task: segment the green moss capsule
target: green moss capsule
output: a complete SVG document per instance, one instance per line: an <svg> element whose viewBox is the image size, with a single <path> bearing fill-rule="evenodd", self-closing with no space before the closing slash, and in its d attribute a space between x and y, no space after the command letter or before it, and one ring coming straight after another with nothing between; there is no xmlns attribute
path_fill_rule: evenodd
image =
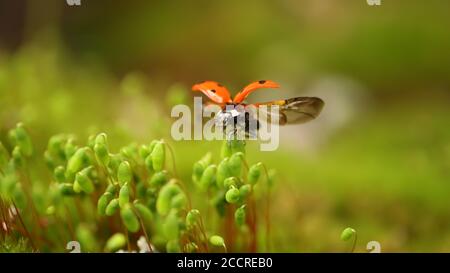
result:
<svg viewBox="0 0 450 273"><path fill-rule="evenodd" d="M241 198L241 200L243 200L250 195L252 188L253 187L249 184L244 184L246 185L242 185L239 189L240 194Z"/></svg>
<svg viewBox="0 0 450 273"><path fill-rule="evenodd" d="M247 178L249 183L252 184L253 184L257 183L261 175L263 164L260 162L256 164L251 166L248 172Z"/></svg>
<svg viewBox="0 0 450 273"><path fill-rule="evenodd" d="M342 232L340 237L342 241L347 241L351 239L356 233L356 232L353 228L347 227L347 228L342 231L344 232Z"/></svg>
<svg viewBox="0 0 450 273"><path fill-rule="evenodd" d="M96 136L94 135L90 135L88 138L87 142L87 146L92 149L94 148L95 144L95 140Z"/></svg>
<svg viewBox="0 0 450 273"><path fill-rule="evenodd" d="M212 153L210 152L206 153L199 161L200 162L205 166L209 165L210 163L211 165L212 157Z"/></svg>
<svg viewBox="0 0 450 273"><path fill-rule="evenodd" d="M46 215L54 215L56 210L54 206L48 206L46 210Z"/></svg>
<svg viewBox="0 0 450 273"><path fill-rule="evenodd" d="M14 128L8 131L8 138L10 142L11 143L15 145L16 145L16 139L15 128Z"/></svg>
<svg viewBox="0 0 450 273"><path fill-rule="evenodd" d="M159 141L160 140L152 140L148 147L149 147L149 152L152 153L154 148Z"/></svg>
<svg viewBox="0 0 450 273"><path fill-rule="evenodd" d="M187 213L185 221L188 228L190 228L196 225L200 222L200 214L199 210L195 209L192 209Z"/></svg>
<svg viewBox="0 0 450 273"><path fill-rule="evenodd" d="M119 164L117 174L119 185L122 186L126 183L131 183L132 177L132 172L131 167L128 161L124 161Z"/></svg>
<svg viewBox="0 0 450 273"><path fill-rule="evenodd" d="M146 206L150 208L152 212L157 211L156 207L157 199L157 193L155 189L150 188L146 190L145 199L146 199L145 204Z"/></svg>
<svg viewBox="0 0 450 273"><path fill-rule="evenodd" d="M147 188L144 182L142 181L141 181L137 183L135 187L135 192L134 199L145 199L146 195Z"/></svg>
<svg viewBox="0 0 450 273"><path fill-rule="evenodd" d="M152 159L153 169L156 171L160 171L164 168L165 158L165 143L161 141L155 145L155 146L152 152Z"/></svg>
<svg viewBox="0 0 450 273"><path fill-rule="evenodd" d="M228 164L231 174L231 176L240 177L241 175L243 164L243 153L239 152L232 155L229 160L229 164Z"/></svg>
<svg viewBox="0 0 450 273"><path fill-rule="evenodd" d="M209 164L211 163L212 155L209 151L208 153L203 156L200 160L194 163L193 168L193 173L192 178L195 183L199 183L204 171Z"/></svg>
<svg viewBox="0 0 450 273"><path fill-rule="evenodd" d="M122 158L120 154L110 154L110 160L108 166L113 172L117 172L118 168L122 161Z"/></svg>
<svg viewBox="0 0 450 273"><path fill-rule="evenodd" d="M164 221L163 228L165 237L169 240L178 239L179 237L179 221L177 213L174 209L168 215Z"/></svg>
<svg viewBox="0 0 450 273"><path fill-rule="evenodd" d="M15 136L14 136L16 144L20 147L24 155L28 157L32 155L33 149L32 143L30 138L22 123L18 123L14 131Z"/></svg>
<svg viewBox="0 0 450 273"><path fill-rule="evenodd" d="M139 147L139 155L142 160L145 160L146 159L149 154L150 156L150 149L148 145L147 145L144 144Z"/></svg>
<svg viewBox="0 0 450 273"><path fill-rule="evenodd" d="M101 143L98 143L94 145L94 150L96 158L98 162L105 166L108 166L110 159L109 153L108 149L106 145Z"/></svg>
<svg viewBox="0 0 450 273"><path fill-rule="evenodd" d="M122 209L126 204L128 204L130 200L130 191L128 183L125 183L121 188L119 192L119 205Z"/></svg>
<svg viewBox="0 0 450 273"><path fill-rule="evenodd" d="M13 164L15 168L20 168L24 166L25 162L24 156L22 152L20 147L18 146L17 146L13 149L12 156Z"/></svg>
<svg viewBox="0 0 450 273"><path fill-rule="evenodd" d="M70 183L61 183L63 184L59 184L58 187L60 193L65 196L70 196L75 194L75 191L73 189L73 185Z"/></svg>
<svg viewBox="0 0 450 273"><path fill-rule="evenodd" d="M89 177L88 174L91 168L89 167L87 168L86 168L76 174L74 185L77 184L82 191L89 194L93 192L94 190L94 185L92 181ZM75 192L76 191L78 190L74 188Z"/></svg>
<svg viewBox="0 0 450 273"><path fill-rule="evenodd" d="M146 225L150 225L152 223L153 219L153 214L149 208L142 204L137 202L134 202L134 206L138 215L143 221Z"/></svg>
<svg viewBox="0 0 450 273"><path fill-rule="evenodd" d="M166 245L166 249L167 253L179 253L181 252L181 248L178 240L169 240Z"/></svg>
<svg viewBox="0 0 450 273"><path fill-rule="evenodd" d="M59 166L54 169L54 177L56 181L56 182L60 183L64 183L66 179L65 176L65 170L63 166Z"/></svg>
<svg viewBox="0 0 450 273"><path fill-rule="evenodd" d="M100 144L107 145L107 137L106 133L102 133L98 134L95 138L95 144Z"/></svg>
<svg viewBox="0 0 450 273"><path fill-rule="evenodd" d="M132 206L128 203L127 202L120 210L121 219L128 230L133 233L138 231L140 227L138 218L136 214L134 212Z"/></svg>
<svg viewBox="0 0 450 273"><path fill-rule="evenodd" d="M108 192L112 194L113 195L115 195L117 193L117 189L116 185L112 184L109 184L105 191L106 192Z"/></svg>
<svg viewBox="0 0 450 273"><path fill-rule="evenodd" d="M105 210L105 214L108 216L110 216L114 215L117 210L118 210L119 206L119 200L116 198L110 201Z"/></svg>
<svg viewBox="0 0 450 273"><path fill-rule="evenodd" d="M156 206L157 212L161 215L167 215L171 208L171 206L172 198L178 194L182 192L180 188L177 184L173 182L169 182L169 183L163 186L160 191L156 202Z"/></svg>
<svg viewBox="0 0 450 273"><path fill-rule="evenodd" d="M235 203L239 201L240 199L240 193L238 189L236 187L232 186L231 186L229 190L226 193L225 198L228 203Z"/></svg>
<svg viewBox="0 0 450 273"><path fill-rule="evenodd" d="M126 245L126 237L121 233L116 233L110 237L107 241L106 243L105 250L109 252L113 252L118 250L122 248Z"/></svg>
<svg viewBox="0 0 450 273"><path fill-rule="evenodd" d="M82 189L78 181L76 179L72 185L73 187L73 191L76 193L81 193L82 191Z"/></svg>
<svg viewBox="0 0 450 273"><path fill-rule="evenodd" d="M153 172L154 171L153 166L153 161L152 154L149 154L145 159L144 163L146 167L146 168L149 172Z"/></svg>
<svg viewBox="0 0 450 273"><path fill-rule="evenodd" d="M87 157L87 149L89 148L79 148L70 158L67 165L67 173L70 175L74 174L81 170L88 160Z"/></svg>
<svg viewBox="0 0 450 273"><path fill-rule="evenodd" d="M223 187L226 189L228 189L232 186L238 187L237 186L239 182L239 178L238 180L236 177L229 177L225 179L223 183Z"/></svg>
<svg viewBox="0 0 450 273"><path fill-rule="evenodd" d="M195 162L193 166L192 179L195 183L198 183L200 180L205 169L205 167L202 162Z"/></svg>
<svg viewBox="0 0 450 273"><path fill-rule="evenodd" d="M179 193L173 197L170 204L171 208L179 210L185 208L187 204L187 199L186 195L182 192Z"/></svg>
<svg viewBox="0 0 450 273"><path fill-rule="evenodd" d="M231 156L232 154L231 143L228 143L230 142L226 140L222 142L221 150L220 154L222 159L223 158L226 158Z"/></svg>
<svg viewBox="0 0 450 273"><path fill-rule="evenodd" d="M49 170L53 170L56 166L56 162L55 161L51 155L49 151L45 151L44 154L44 158L46 165Z"/></svg>
<svg viewBox="0 0 450 273"><path fill-rule="evenodd" d="M75 142L73 138L69 138L64 146L64 150L65 158L68 159L70 158L74 155L78 148L75 144Z"/></svg>
<svg viewBox="0 0 450 273"><path fill-rule="evenodd" d="M201 178L200 183L199 185L202 190L205 190L215 183L217 169L216 165L209 165L205 170Z"/></svg>
<svg viewBox="0 0 450 273"><path fill-rule="evenodd" d="M168 172L165 170L164 170L154 174L150 179L149 181L149 185L152 187L159 187L165 184L168 180Z"/></svg>
<svg viewBox="0 0 450 273"><path fill-rule="evenodd" d="M48 143L47 150L50 155L54 156L59 159L64 160L66 160L64 151L64 147L66 139L67 139L65 135L59 134L60 135L55 135L50 138Z"/></svg>
<svg viewBox="0 0 450 273"><path fill-rule="evenodd" d="M113 199L113 195L111 193L107 192L106 192L98 199L97 206L97 210L98 214L103 216L106 215L106 208L111 200Z"/></svg>
<svg viewBox="0 0 450 273"><path fill-rule="evenodd" d="M139 157L138 145L135 143L133 143L125 147L123 147L120 151L121 155L128 159L137 160Z"/></svg>
<svg viewBox="0 0 450 273"><path fill-rule="evenodd" d="M211 236L209 240L212 245L220 247L224 247L225 245L224 239L220 236L216 235L212 235L214 236Z"/></svg>
<svg viewBox="0 0 450 273"><path fill-rule="evenodd" d="M232 174L228 164L229 159L228 158L224 158L219 164L217 168L216 182L218 187L223 187L224 183L224 180L231 176Z"/></svg>
<svg viewBox="0 0 450 273"><path fill-rule="evenodd" d="M245 224L246 214L246 210L245 212L246 205L243 205L237 209L234 214L234 218L237 225L239 226L243 226Z"/></svg>

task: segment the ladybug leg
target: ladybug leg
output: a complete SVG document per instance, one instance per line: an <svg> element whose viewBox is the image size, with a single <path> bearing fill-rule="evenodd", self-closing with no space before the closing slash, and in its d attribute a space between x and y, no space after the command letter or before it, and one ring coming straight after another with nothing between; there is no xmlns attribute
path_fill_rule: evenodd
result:
<svg viewBox="0 0 450 273"><path fill-rule="evenodd" d="M228 142L230 146L233 139L234 140L237 135L237 128L233 128L233 130L231 130L227 132L226 131L226 136L227 142Z"/></svg>

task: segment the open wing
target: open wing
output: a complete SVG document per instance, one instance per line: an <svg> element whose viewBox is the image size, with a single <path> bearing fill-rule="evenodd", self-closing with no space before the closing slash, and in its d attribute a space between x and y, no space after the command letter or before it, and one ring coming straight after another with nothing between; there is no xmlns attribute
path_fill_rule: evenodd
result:
<svg viewBox="0 0 450 273"><path fill-rule="evenodd" d="M266 113L270 123L274 123L278 120L279 125L294 124L299 124L304 123L316 118L320 113L324 105L324 103L322 99L315 97L298 97L290 99L280 100L262 103L252 104L249 106L255 106L261 110L266 109L260 106L268 106ZM270 106L275 105L280 106L279 107L278 111L272 112Z"/></svg>
<svg viewBox="0 0 450 273"><path fill-rule="evenodd" d="M193 91L199 91L206 95L206 96L214 102L219 104L232 103L231 99L230 94L226 87L225 87L218 83L214 81L205 81L194 85L192 88Z"/></svg>
<svg viewBox="0 0 450 273"><path fill-rule="evenodd" d="M242 103L249 94L258 89L265 88L278 88L279 86L278 84L272 81L268 80L261 80L257 82L254 82L248 85L240 92L234 97L233 102L237 104Z"/></svg>

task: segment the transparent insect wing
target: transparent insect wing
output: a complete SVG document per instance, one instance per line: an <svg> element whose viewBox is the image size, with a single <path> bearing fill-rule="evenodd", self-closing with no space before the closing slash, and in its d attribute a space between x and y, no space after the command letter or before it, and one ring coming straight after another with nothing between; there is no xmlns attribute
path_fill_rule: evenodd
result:
<svg viewBox="0 0 450 273"><path fill-rule="evenodd" d="M290 99L281 100L263 103L254 104L255 106L260 108L260 110L264 111L268 118L268 122L275 123L277 120L280 125L293 124L299 124L307 122L316 118L320 113L324 105L324 101L319 98L315 97L298 97ZM278 106L278 111L272 111L271 106ZM266 106L268 107L261 107Z"/></svg>
<svg viewBox="0 0 450 273"><path fill-rule="evenodd" d="M214 81L205 81L194 85L192 88L193 91L199 91L206 95L206 96L214 102L220 104L230 103L231 99L230 94L226 87L225 87L218 83Z"/></svg>

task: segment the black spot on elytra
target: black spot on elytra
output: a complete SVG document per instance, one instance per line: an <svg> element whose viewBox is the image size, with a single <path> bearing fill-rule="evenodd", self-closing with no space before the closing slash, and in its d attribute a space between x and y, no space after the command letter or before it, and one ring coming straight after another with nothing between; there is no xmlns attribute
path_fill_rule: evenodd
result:
<svg viewBox="0 0 450 273"><path fill-rule="evenodd" d="M210 91L214 93L216 93L216 90L212 89Z"/></svg>
<svg viewBox="0 0 450 273"><path fill-rule="evenodd" d="M261 80L257 83L262 84L266 83L266 80Z"/></svg>

